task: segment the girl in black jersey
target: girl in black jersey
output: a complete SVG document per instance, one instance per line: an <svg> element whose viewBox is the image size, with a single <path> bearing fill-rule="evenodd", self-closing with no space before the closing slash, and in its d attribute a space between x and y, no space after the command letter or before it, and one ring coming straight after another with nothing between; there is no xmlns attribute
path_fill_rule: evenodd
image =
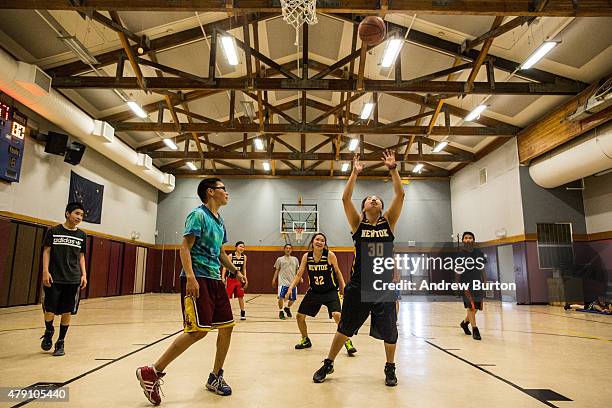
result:
<svg viewBox="0 0 612 408"><path fill-rule="evenodd" d="M393 184L394 196L388 210L383 213L384 205L379 196L368 196L362 201L361 213L357 211L352 200L352 195L358 174L364 169L362 165L357 154L353 161L353 169L346 186L342 198L345 214L351 228L353 239L355 243L355 256L350 281L345 288L343 306L339 325L328 354L323 365L313 376L313 380L318 383L323 382L328 374L334 373L334 360L345 342L350 337L359 329L369 316L371 316L371 329L370 334L374 337L383 340L386 355L385 376L385 383L388 387L397 385L394 360L397 338L397 314L395 302L385 302L367 303L361 301L361 249L362 243L379 242L393 242L394 238L393 232L402 210L404 193L393 151L386 150L383 154L382 160L389 170Z"/></svg>
<svg viewBox="0 0 612 408"><path fill-rule="evenodd" d="M328 249L325 235L321 233L315 233L312 238L309 245L309 251L303 255L299 269L287 292L290 293L300 282L305 271L308 271L309 283L309 288L299 307L296 319L302 337L300 343L296 344L295 349L311 348L312 344L307 334L306 316L315 317L324 304L335 321L339 323L341 310L340 297L344 291L345 283L339 267L336 255ZM350 356L357 351L348 338L344 344Z"/></svg>

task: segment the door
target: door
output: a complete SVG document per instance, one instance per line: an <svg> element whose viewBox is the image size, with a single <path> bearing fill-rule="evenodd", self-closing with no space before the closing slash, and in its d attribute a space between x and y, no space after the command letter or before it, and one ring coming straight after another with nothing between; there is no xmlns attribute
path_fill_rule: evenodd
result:
<svg viewBox="0 0 612 408"><path fill-rule="evenodd" d="M515 284L515 270L513 249L513 245L503 245L497 247L497 252L499 276L499 283L510 283ZM516 302L516 290L501 290L501 297L503 302Z"/></svg>

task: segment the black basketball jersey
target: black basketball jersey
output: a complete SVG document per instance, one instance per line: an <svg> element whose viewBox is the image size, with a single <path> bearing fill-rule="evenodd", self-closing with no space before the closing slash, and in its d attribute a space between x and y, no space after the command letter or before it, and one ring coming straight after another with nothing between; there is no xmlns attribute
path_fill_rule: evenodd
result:
<svg viewBox="0 0 612 408"><path fill-rule="evenodd" d="M232 263L236 268L238 271L242 272L244 266L245 256L243 253L239 258L235 252L232 256ZM229 277L234 278L236 277L236 274L234 274L228 271L229 275Z"/></svg>
<svg viewBox="0 0 612 408"><path fill-rule="evenodd" d="M329 253L328 249L323 249L323 252L318 262L315 260L313 251L310 251L307 256L307 262L306 266L310 282L310 290L315 293L326 293L330 291L336 291L336 285L333 266L329 262L328 257Z"/></svg>
<svg viewBox="0 0 612 408"><path fill-rule="evenodd" d="M351 283L361 284L361 271L362 243L375 243L394 242L394 237L391 228L386 218L382 216L373 224L369 222L365 216L352 236L355 246L354 253L355 254L351 272ZM393 255L391 247L384 247L385 251L384 256L388 257Z"/></svg>

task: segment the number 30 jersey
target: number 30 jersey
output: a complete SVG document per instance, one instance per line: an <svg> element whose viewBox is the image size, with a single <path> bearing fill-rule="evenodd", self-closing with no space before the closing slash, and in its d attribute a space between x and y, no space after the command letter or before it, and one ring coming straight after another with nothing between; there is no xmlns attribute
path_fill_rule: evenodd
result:
<svg viewBox="0 0 612 408"><path fill-rule="evenodd" d="M391 245L376 245L376 243L390 243L394 241L394 237L389 224L386 218L382 216L373 224L369 222L365 216L352 236L355 245L354 254L354 259L351 272L351 283L361 285L361 275L362 251L368 251L367 255L370 259L372 256L385 257L393 257L393 249ZM365 242L369 245L364 245Z"/></svg>

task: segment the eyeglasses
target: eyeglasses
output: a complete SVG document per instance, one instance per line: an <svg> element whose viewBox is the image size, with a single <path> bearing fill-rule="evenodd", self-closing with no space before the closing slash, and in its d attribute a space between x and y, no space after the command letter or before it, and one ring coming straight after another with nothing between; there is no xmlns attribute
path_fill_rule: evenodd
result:
<svg viewBox="0 0 612 408"><path fill-rule="evenodd" d="M227 192L226 186L217 186L213 187L210 187L210 189L220 189Z"/></svg>

